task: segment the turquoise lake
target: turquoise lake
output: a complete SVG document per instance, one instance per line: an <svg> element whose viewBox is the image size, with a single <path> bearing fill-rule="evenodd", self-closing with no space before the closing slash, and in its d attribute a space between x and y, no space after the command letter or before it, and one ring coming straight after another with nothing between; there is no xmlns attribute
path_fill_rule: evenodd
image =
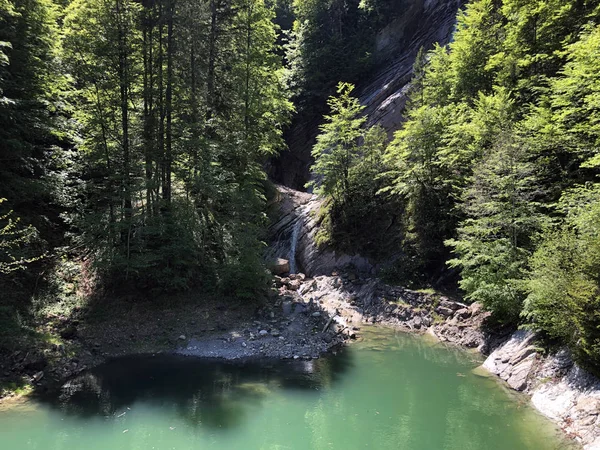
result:
<svg viewBox="0 0 600 450"><path fill-rule="evenodd" d="M497 380L476 369L482 362L478 355L442 345L426 337L409 335L382 328L364 330L363 339L337 354L311 361L263 362L236 364L166 356L129 357L111 361L69 382L59 393L0 407L0 450L81 450L174 450L211 449L244 450L324 449L481 450L538 450L571 448L553 425L530 407L527 398L506 389Z"/></svg>

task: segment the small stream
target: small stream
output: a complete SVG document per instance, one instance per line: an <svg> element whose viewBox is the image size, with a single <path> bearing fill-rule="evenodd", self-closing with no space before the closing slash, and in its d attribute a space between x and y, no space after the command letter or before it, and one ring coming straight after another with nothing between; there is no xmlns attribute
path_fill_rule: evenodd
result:
<svg viewBox="0 0 600 450"><path fill-rule="evenodd" d="M262 362L235 364L171 356L143 356L115 359L69 382L60 393L0 409L0 447L4 450L42 449L46 450L199 449L257 450L262 449L304 449L505 450L537 450L570 448L552 424L529 407L527 398L504 389L495 378L486 376L476 369L481 362L479 356L442 345L425 337L401 334L385 328L365 329L365 339L334 355L312 361Z"/></svg>

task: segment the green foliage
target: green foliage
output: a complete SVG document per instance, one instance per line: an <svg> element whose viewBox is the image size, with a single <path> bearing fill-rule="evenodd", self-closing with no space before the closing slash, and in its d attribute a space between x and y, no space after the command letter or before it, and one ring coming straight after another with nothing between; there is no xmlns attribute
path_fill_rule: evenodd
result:
<svg viewBox="0 0 600 450"><path fill-rule="evenodd" d="M520 284L526 272L529 253L532 247L531 239L535 232L540 229L543 219L535 200L536 181L533 164L528 160L527 149L506 133L497 142L495 147L484 155L473 171L473 180L471 186L465 190L462 206L466 217L459 225L457 238L446 241L457 256L449 261L450 267L460 267L462 274L460 284L468 299L480 301L496 314L497 319L513 323L518 317L524 297Z"/></svg>
<svg viewBox="0 0 600 450"><path fill-rule="evenodd" d="M115 4L101 0L71 2L66 12L63 34L65 60L75 80L77 106L75 110L87 181L85 206L75 221L83 231L82 244L93 252L97 269L109 283L130 283L141 289L182 290L198 284L207 290L218 289L233 295L257 298L266 285L262 239L265 224L262 163L266 157L274 155L282 146L282 129L292 108L282 83L283 67L275 45L277 37L273 10L261 0L210 1L210 6L191 1L169 1L144 5L128 0L117 0Z"/></svg>
<svg viewBox="0 0 600 450"><path fill-rule="evenodd" d="M357 84L374 66L375 62L372 55L377 33L402 13L407 6L393 0L292 0L292 9L296 20L289 35L286 56L288 67L286 79L301 113L312 114L322 114L325 108L325 100L334 93L337 84L341 79Z"/></svg>
<svg viewBox="0 0 600 450"><path fill-rule="evenodd" d="M316 237L317 244L321 246L326 244L349 251L358 251L371 256L380 256L389 250L390 236L386 238L387 246L379 241L390 228L395 219L395 212L379 191L383 186L383 181L379 176L384 170L383 154L387 139L385 131L380 126L364 127L368 117L361 115L364 108L351 94L354 86L348 83L339 83L338 88L338 96L329 98L331 114L326 116L312 153L315 161L312 167L313 179L307 186L315 188L315 192L325 199L326 205L320 213L320 229Z"/></svg>
<svg viewBox="0 0 600 450"><path fill-rule="evenodd" d="M469 3L459 15L453 41L445 48L437 46L428 55L417 58L405 122L388 148L385 157L390 183L382 190L403 202L407 215L405 219L406 239L403 245L405 259L415 264L414 273L437 273L448 259L448 249L456 256L449 259L450 266L461 271L460 285L469 299L483 301L499 320L517 322L524 298L523 285L536 236L546 219L544 214L564 189L576 183L593 177L598 136L596 132L598 55L597 27L587 21L598 18L599 9L590 2L555 0L549 2L477 0Z"/></svg>
<svg viewBox="0 0 600 450"><path fill-rule="evenodd" d="M568 61L560 72L560 76L552 81L551 86L550 107L553 114L552 121L557 130L557 134L563 135L561 143L583 160L583 167L593 168L600 166L600 122L598 118L600 114L600 26L588 26L583 33L580 40L567 47L566 54Z"/></svg>
<svg viewBox="0 0 600 450"><path fill-rule="evenodd" d="M600 185L594 184L568 191L561 200L559 208L565 215L565 220L545 232L541 244L533 256L531 276L527 283L528 295L524 312L525 317L531 321L534 328L545 333L552 338L568 344L580 362L596 371L600 370L600 277Z"/></svg>
<svg viewBox="0 0 600 450"><path fill-rule="evenodd" d="M34 247L37 239L35 227L29 226L24 227L20 225L20 218L14 216L13 211L0 214L0 275L6 275L12 272L25 269L26 265L42 258L43 256L35 255L25 256L29 253L33 252L26 247ZM0 205L7 200L0 198Z"/></svg>
<svg viewBox="0 0 600 450"><path fill-rule="evenodd" d="M337 88L338 96L329 98L328 103L331 111L330 115L325 116L326 123L319 128L321 132L317 138L317 142L313 148L312 155L315 160L312 170L315 179L308 183L308 187L314 187L317 194L332 198L336 204L341 205L346 204L349 193L350 169L359 154L359 139L362 134L362 128L367 118L359 116L364 108L357 99L351 96L354 86L348 83L340 83Z"/></svg>

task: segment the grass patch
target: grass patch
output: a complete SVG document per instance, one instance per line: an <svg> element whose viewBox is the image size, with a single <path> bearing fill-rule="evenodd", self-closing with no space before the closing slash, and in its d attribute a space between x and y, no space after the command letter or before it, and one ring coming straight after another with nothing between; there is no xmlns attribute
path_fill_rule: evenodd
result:
<svg viewBox="0 0 600 450"><path fill-rule="evenodd" d="M415 292L428 295L437 295L438 293L435 289L431 288L423 288L415 290Z"/></svg>
<svg viewBox="0 0 600 450"><path fill-rule="evenodd" d="M33 386L29 382L24 379L19 380L21 381L14 381L4 382L0 381L0 397L5 397L3 396L10 395L20 397L30 395L33 391Z"/></svg>

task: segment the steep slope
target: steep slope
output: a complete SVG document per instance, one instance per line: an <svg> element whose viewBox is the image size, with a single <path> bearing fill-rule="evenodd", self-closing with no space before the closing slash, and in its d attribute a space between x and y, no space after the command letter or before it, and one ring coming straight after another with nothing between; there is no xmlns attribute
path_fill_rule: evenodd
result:
<svg viewBox="0 0 600 450"><path fill-rule="evenodd" d="M373 51L375 66L371 76L357 84L357 90L361 103L366 106L365 112L369 117L369 125L379 124L385 128L390 137L402 122L402 115L406 101L407 86L411 77L413 63L420 48L431 49L435 43L446 44L450 41L455 23L457 11L464 2L460 0L405 0L402 14L395 19L377 34ZM296 120L286 134L288 149L281 154L277 161L273 162L269 170L272 179L290 188L302 190L310 175L311 149L315 141L321 117L303 117Z"/></svg>

